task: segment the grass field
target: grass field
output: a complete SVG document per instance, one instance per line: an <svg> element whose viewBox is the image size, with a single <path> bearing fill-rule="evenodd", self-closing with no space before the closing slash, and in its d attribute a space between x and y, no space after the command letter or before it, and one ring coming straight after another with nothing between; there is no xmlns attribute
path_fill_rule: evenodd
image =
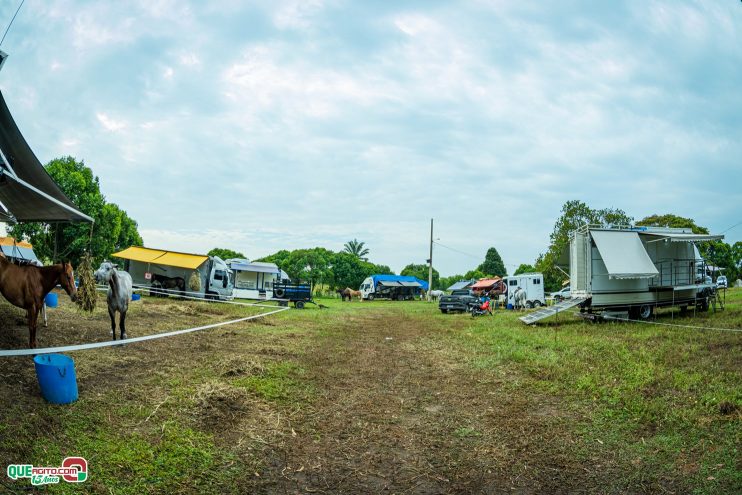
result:
<svg viewBox="0 0 742 495"><path fill-rule="evenodd" d="M491 318L441 314L431 303L321 301L329 309L292 310L263 319L187 335L121 347L74 353L81 399L68 406L49 405L39 395L31 357L0 360L0 464L58 465L65 456L84 456L90 463L90 479L82 485L62 484L45 489L50 493L150 494L337 493L742 493L742 289L728 290L726 310L687 316L662 312L655 321L679 326L625 323L587 324L569 314L531 328L520 323L515 313L502 311ZM214 322L259 311L251 308L146 298L131 306L129 337ZM109 339L108 321L101 307L92 315L81 315L63 295L61 307L50 312L50 327L39 334L42 347ZM0 304L0 348L24 348L28 332L21 324L21 310ZM28 480L14 481L4 477L0 491L27 493ZM718 327L739 331L703 330L684 326Z"/></svg>

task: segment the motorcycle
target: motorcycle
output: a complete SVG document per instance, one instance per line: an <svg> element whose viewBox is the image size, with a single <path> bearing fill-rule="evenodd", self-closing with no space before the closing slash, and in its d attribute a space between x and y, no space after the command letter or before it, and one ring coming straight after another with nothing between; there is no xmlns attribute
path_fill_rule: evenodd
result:
<svg viewBox="0 0 742 495"><path fill-rule="evenodd" d="M483 301L478 301L473 303L469 303L469 311L473 317L480 316L487 314L493 315L491 308L491 299L487 299Z"/></svg>

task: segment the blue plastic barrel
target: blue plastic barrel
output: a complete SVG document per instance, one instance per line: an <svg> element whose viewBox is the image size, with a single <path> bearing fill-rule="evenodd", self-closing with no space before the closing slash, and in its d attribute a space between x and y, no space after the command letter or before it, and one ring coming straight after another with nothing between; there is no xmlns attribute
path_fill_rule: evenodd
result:
<svg viewBox="0 0 742 495"><path fill-rule="evenodd" d="M68 356L61 354L43 354L34 357L35 368L42 395L48 402L56 404L67 404L76 401L78 397L78 392L76 380L76 376L73 359Z"/></svg>
<svg viewBox="0 0 742 495"><path fill-rule="evenodd" d="M58 304L58 295L53 292L49 292L45 297L45 305L50 308L56 308Z"/></svg>
<svg viewBox="0 0 742 495"><path fill-rule="evenodd" d="M136 301L141 299L141 295L137 293L133 293L132 296L132 301Z"/></svg>
<svg viewBox="0 0 742 495"><path fill-rule="evenodd" d="M507 305L507 309L509 310L513 310L514 308L513 304L509 303Z"/></svg>

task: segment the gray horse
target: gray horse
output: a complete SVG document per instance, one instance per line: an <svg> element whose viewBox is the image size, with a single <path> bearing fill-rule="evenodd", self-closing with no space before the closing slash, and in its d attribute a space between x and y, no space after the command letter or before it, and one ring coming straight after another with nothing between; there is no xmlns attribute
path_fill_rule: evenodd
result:
<svg viewBox="0 0 742 495"><path fill-rule="evenodd" d="M113 340L116 340L116 331L115 314L117 310L120 315L119 323L120 331L120 339L126 339L125 320L129 302L132 296L132 278L126 271L118 271L113 263L105 260L95 272L96 282L108 284L107 301L109 314L111 321L112 334Z"/></svg>

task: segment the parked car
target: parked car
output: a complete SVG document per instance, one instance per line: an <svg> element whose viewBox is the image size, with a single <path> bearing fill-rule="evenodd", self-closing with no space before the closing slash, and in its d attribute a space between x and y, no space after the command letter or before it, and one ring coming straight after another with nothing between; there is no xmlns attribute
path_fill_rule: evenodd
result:
<svg viewBox="0 0 742 495"><path fill-rule="evenodd" d="M467 311L469 307L469 303L473 303L477 301L477 298L471 290L465 289L451 291L451 294L441 296L439 303L439 308L442 313L446 313L458 311L463 312Z"/></svg>
<svg viewBox="0 0 742 495"><path fill-rule="evenodd" d="M551 295L557 303L565 299L569 299L571 297L571 293L570 286L567 286L556 292L552 292Z"/></svg>
<svg viewBox="0 0 742 495"><path fill-rule="evenodd" d="M727 288L728 286L728 281L726 275L722 275L717 278L716 285L717 283L717 288Z"/></svg>

